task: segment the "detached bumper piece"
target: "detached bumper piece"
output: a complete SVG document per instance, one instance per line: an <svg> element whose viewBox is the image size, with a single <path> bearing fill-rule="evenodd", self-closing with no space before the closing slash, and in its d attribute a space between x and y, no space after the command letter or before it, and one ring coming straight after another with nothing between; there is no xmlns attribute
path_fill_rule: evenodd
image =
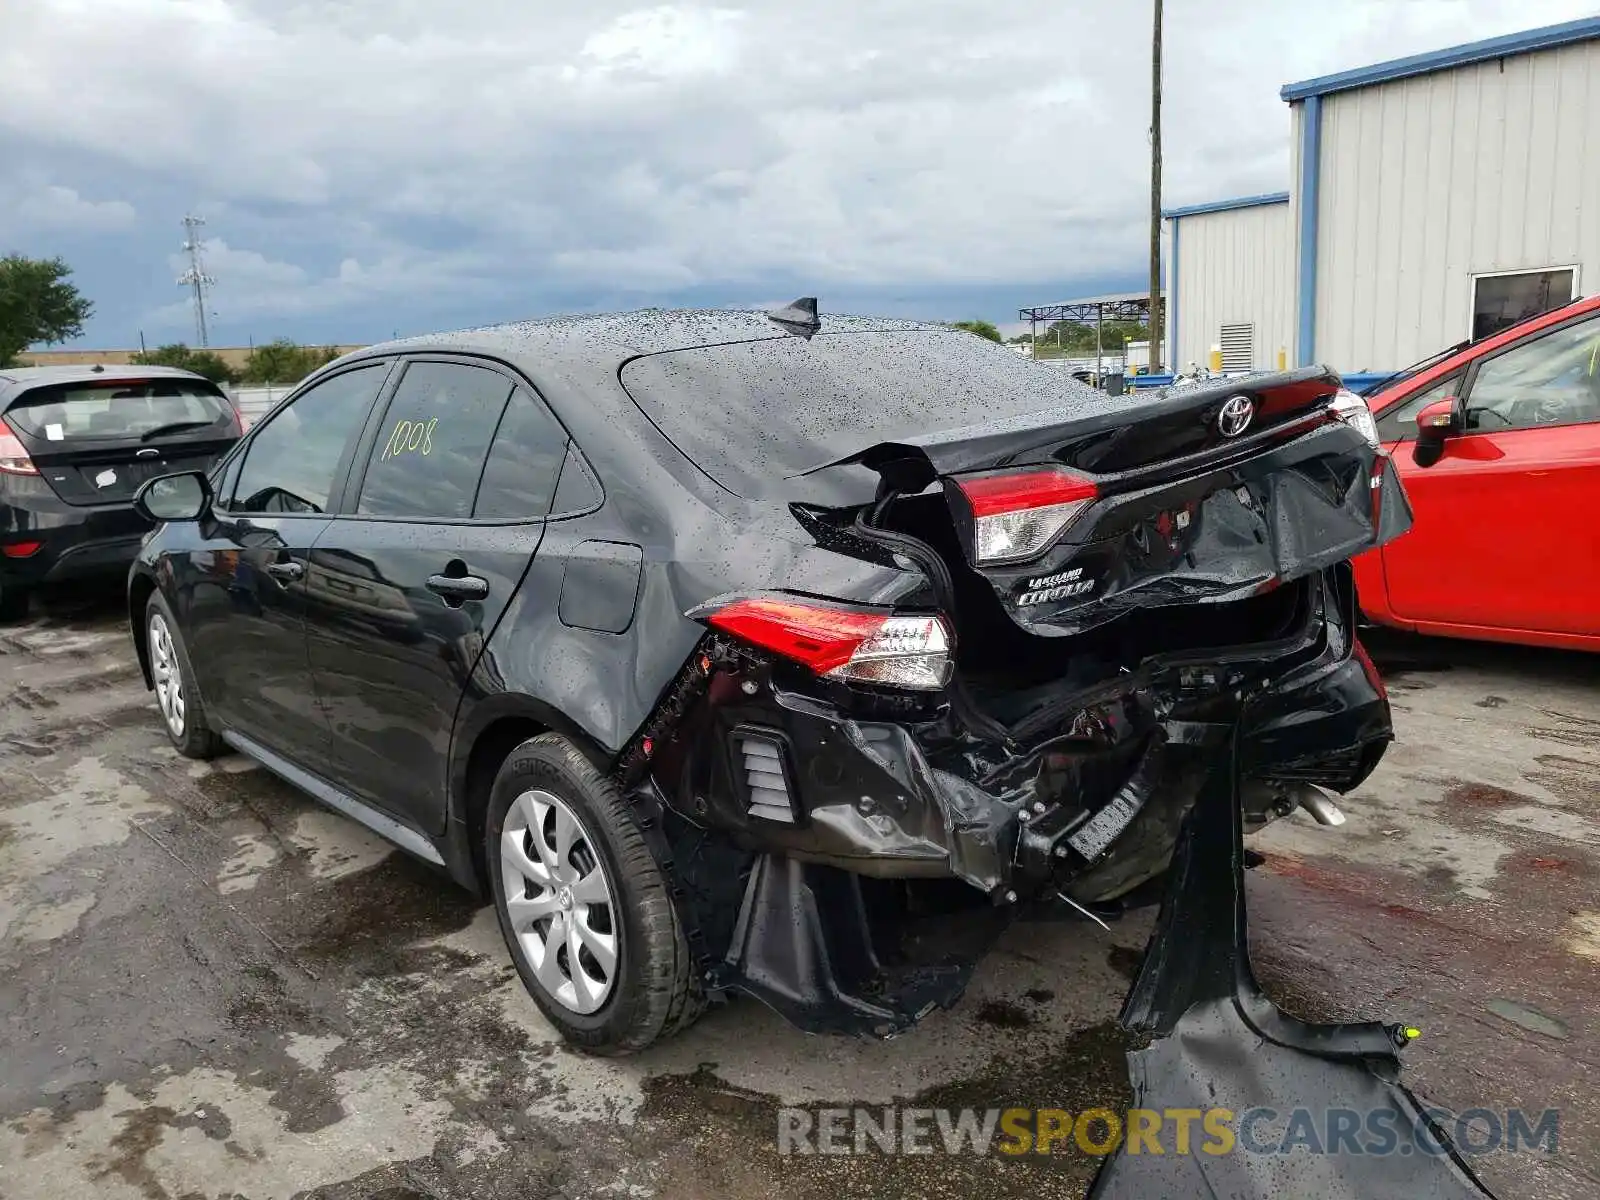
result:
<svg viewBox="0 0 1600 1200"><path fill-rule="evenodd" d="M964 922L946 915L938 920L937 949L930 955L918 954L919 939L897 925L892 941L875 929L863 889L872 883L845 871L770 854L756 858L725 961L713 975L713 982L763 1001L797 1027L809 1032L890 1037L907 1029L934 1009L951 1007L963 993L976 964L1009 921L1005 912L992 909L970 913ZM888 962L877 946L884 941L897 952Z"/></svg>
<svg viewBox="0 0 1600 1200"><path fill-rule="evenodd" d="M1397 1197L1453 1200L1491 1195L1399 1077L1399 1050L1407 1040L1403 1027L1375 1023L1311 1024L1286 1015L1262 992L1252 972L1246 941L1243 830L1234 741L1228 728L1219 725L1208 754L1207 777L1182 829L1166 896L1140 971L1121 1013L1123 1027L1153 1037L1147 1048L1128 1054L1136 1107L1146 1109L1271 1109L1284 1116L1302 1109L1320 1123L1335 1108L1365 1114L1388 1111L1395 1144L1384 1154L1354 1152L1332 1143L1321 1152L1251 1153L1241 1146L1226 1155L1129 1155L1126 1144L1104 1163L1088 1195L1094 1200L1146 1200L1150 1197Z"/></svg>

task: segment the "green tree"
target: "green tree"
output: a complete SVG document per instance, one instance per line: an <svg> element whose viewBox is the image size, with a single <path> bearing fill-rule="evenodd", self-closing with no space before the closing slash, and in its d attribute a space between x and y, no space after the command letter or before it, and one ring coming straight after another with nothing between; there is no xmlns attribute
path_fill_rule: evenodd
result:
<svg viewBox="0 0 1600 1200"><path fill-rule="evenodd" d="M1003 338L997 327L989 321L975 319L957 322L953 322L953 327L970 332L978 336L997 343L1003 343Z"/></svg>
<svg viewBox="0 0 1600 1200"><path fill-rule="evenodd" d="M339 356L336 347L319 347L303 346L288 339L277 339L254 348L244 369L243 378L246 382L264 384L293 384Z"/></svg>
<svg viewBox="0 0 1600 1200"><path fill-rule="evenodd" d="M83 297L69 280L71 269L61 258L31 259L17 253L0 258L0 366L11 365L18 354L34 343L55 343L79 336L93 309L92 303Z"/></svg>
<svg viewBox="0 0 1600 1200"><path fill-rule="evenodd" d="M1076 357L1093 356L1096 348L1096 327L1093 323L1058 321L1052 323L1040 332L1037 343L1038 356L1042 358L1059 356ZM1138 321L1111 320L1104 322L1101 331L1101 345L1107 355L1120 353L1127 342L1142 340L1148 338L1148 324Z"/></svg>
<svg viewBox="0 0 1600 1200"><path fill-rule="evenodd" d="M207 350L194 350L182 342L160 346L155 350L133 354L131 360L134 364L166 366L192 371L218 384L238 382L238 373L214 352Z"/></svg>

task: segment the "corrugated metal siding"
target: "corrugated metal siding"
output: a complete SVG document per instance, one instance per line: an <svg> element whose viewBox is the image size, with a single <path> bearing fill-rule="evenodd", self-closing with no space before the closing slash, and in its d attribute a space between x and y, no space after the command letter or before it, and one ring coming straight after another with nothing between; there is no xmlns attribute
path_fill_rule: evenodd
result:
<svg viewBox="0 0 1600 1200"><path fill-rule="evenodd" d="M1323 111L1316 358L1346 371L1396 368L1470 335L1472 274L1578 264L1580 292L1593 293L1600 285L1600 41L1483 63L1324 97Z"/></svg>
<svg viewBox="0 0 1600 1200"><path fill-rule="evenodd" d="M1247 324L1254 325L1254 368L1275 368L1279 347L1291 352L1294 328L1293 261L1293 227L1290 204L1281 203L1181 217L1178 244L1178 336L1176 366L1207 365L1211 346L1220 342L1222 325Z"/></svg>

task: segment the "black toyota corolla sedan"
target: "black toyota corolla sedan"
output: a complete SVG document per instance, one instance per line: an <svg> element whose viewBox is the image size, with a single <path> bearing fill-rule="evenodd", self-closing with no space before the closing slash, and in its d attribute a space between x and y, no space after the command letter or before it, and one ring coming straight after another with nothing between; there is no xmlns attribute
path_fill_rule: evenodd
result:
<svg viewBox="0 0 1600 1200"><path fill-rule="evenodd" d="M805 300L773 313L650 311L509 325L382 344L342 358L305 381L211 470L152 480L139 504L163 525L145 545L128 581L132 634L172 742L189 757L237 750L493 900L514 964L540 1008L573 1044L606 1053L633 1051L688 1025L710 999L747 992L809 1029L889 1034L957 998L978 956L1009 919L1036 913L1104 918L1141 903L1165 870L1207 764L1223 754L1246 828L1303 807L1330 824L1339 814L1326 794L1364 780L1392 736L1385 692L1356 637L1349 557L1405 531L1410 511L1360 405L1321 367L1142 396L1107 397L958 329L886 320L821 318Z"/></svg>
<svg viewBox="0 0 1600 1200"><path fill-rule="evenodd" d="M141 484L152 478L184 469L206 469L240 437L240 421L230 402L210 381L186 371L157 367L81 367L0 368L0 621L26 617L30 592L43 584L103 575L116 578L126 571L151 523L135 511L132 498Z"/></svg>

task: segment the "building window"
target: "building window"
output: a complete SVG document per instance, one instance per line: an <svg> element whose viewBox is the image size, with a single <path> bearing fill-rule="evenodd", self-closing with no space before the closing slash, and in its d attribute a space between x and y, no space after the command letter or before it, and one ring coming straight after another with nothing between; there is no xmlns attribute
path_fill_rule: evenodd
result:
<svg viewBox="0 0 1600 1200"><path fill-rule="evenodd" d="M1570 302L1576 294L1576 267L1550 269L1499 274L1486 274L1473 276L1472 340L1479 340L1530 317L1558 308Z"/></svg>
<svg viewBox="0 0 1600 1200"><path fill-rule="evenodd" d="M1220 327L1220 341L1222 360L1222 371L1227 372L1247 372L1253 369L1254 358L1253 349L1254 327L1252 323L1225 324Z"/></svg>

